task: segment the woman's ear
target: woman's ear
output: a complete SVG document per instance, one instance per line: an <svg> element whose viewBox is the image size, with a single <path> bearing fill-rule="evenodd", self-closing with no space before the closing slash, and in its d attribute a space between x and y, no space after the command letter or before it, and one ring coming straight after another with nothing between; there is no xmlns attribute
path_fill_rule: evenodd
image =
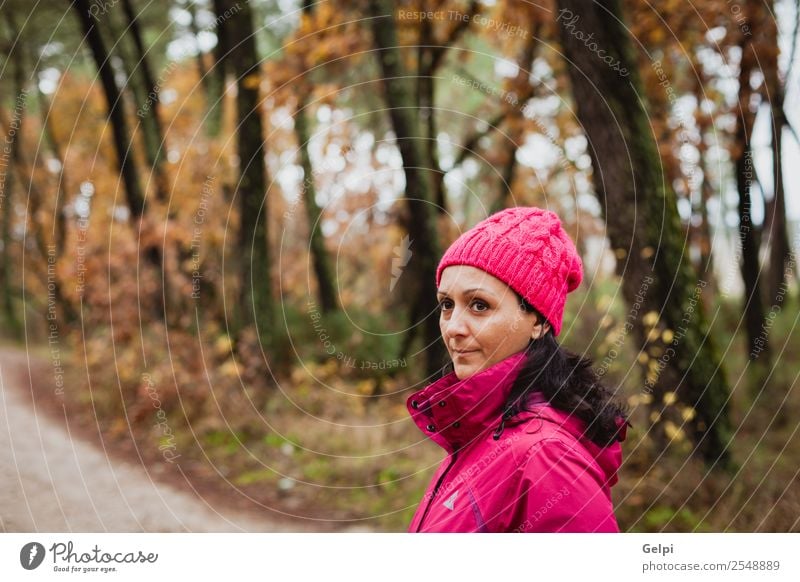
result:
<svg viewBox="0 0 800 582"><path fill-rule="evenodd" d="M533 331L531 337L532 340L536 340L543 336L550 330L550 324L546 321L538 323L534 326Z"/></svg>

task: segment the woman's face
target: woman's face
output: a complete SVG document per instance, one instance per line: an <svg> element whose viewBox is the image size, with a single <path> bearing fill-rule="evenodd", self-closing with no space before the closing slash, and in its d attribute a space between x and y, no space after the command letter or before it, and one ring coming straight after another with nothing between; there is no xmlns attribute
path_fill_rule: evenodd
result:
<svg viewBox="0 0 800 582"><path fill-rule="evenodd" d="M515 292L502 281L480 269L470 266L454 265L443 269L437 294L440 310L440 328L442 336L454 365L454 370L458 379L463 379L483 370L526 348L531 339L537 338L549 328L548 324L538 324L536 314L523 309Z"/></svg>

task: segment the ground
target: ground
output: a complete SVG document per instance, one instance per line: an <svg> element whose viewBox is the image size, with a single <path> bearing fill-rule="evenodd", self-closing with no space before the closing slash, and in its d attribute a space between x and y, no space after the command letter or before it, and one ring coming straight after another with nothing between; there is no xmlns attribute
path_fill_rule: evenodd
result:
<svg viewBox="0 0 800 582"><path fill-rule="evenodd" d="M47 531L52 532L184 532L261 532L312 531L311 524L273 517L266 509L261 515L226 505L219 495L198 490L181 471L151 470L129 451L111 450L100 435L92 439L91 428L72 426L61 402L36 390L35 381L46 363L17 348L1 347L0 355L0 473L5 477L0 493L0 531L9 532ZM314 526L314 532L325 528Z"/></svg>

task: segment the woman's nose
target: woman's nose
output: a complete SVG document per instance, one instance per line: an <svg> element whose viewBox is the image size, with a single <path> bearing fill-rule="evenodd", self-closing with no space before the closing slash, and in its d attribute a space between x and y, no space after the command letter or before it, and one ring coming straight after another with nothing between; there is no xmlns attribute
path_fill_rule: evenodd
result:
<svg viewBox="0 0 800 582"><path fill-rule="evenodd" d="M467 335L468 331L467 321L467 313L457 307L454 307L448 318L442 322L444 335L446 339L450 339L452 337Z"/></svg>

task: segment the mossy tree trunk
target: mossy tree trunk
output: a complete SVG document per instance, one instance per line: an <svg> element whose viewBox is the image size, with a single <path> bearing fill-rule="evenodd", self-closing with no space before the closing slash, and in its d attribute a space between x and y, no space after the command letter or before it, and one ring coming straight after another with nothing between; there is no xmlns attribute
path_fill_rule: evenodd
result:
<svg viewBox="0 0 800 582"><path fill-rule="evenodd" d="M629 36L618 0L558 0L556 24L567 61L578 117L587 135L594 172L594 186L606 220L609 239L616 253L623 294L630 306L629 316L638 346L647 357L647 382L643 391L652 395L651 412L658 446L662 449L681 427L695 445L695 450L709 464L733 468L728 446L732 434L728 410L729 390L703 310L700 290L708 283L695 277L685 252L686 236L679 217L675 193L665 179L651 128Z"/></svg>

